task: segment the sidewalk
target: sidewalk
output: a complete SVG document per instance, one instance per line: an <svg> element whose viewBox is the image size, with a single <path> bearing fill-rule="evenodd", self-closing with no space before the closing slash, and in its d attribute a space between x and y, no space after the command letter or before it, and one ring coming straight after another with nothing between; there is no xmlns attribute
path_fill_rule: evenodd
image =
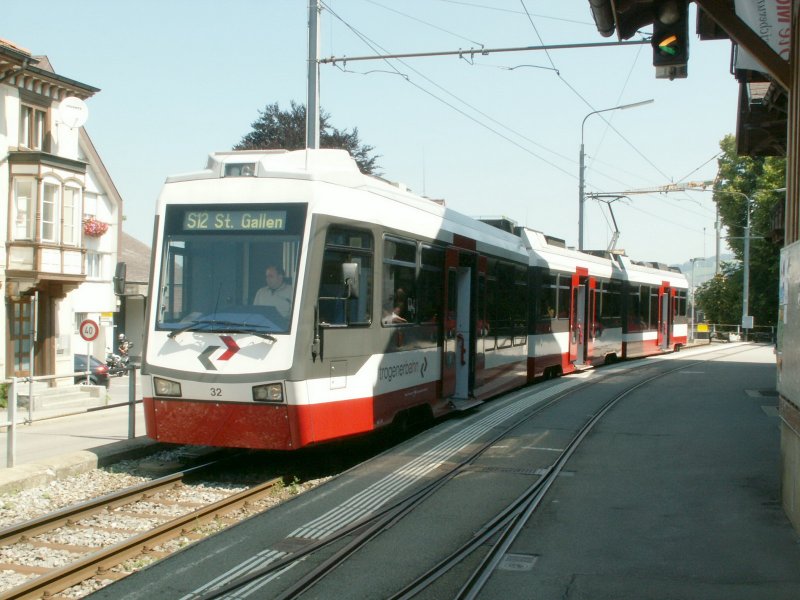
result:
<svg viewBox="0 0 800 600"><path fill-rule="evenodd" d="M34 413L34 422L27 424L18 424L27 417L27 410L19 410L15 436L14 467L8 468L8 432L6 427L0 433L0 494L42 485L54 479L83 472L147 450L154 442L145 436L143 408L139 403L135 408L135 418L133 432L129 431L129 406L124 406L41 420ZM111 404L127 401L128 377L113 378L109 392Z"/></svg>

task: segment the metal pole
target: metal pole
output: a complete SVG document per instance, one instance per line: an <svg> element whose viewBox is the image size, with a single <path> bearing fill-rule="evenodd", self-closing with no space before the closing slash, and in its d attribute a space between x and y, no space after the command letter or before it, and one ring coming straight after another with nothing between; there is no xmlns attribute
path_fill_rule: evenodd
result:
<svg viewBox="0 0 800 600"><path fill-rule="evenodd" d="M35 346L38 340L38 289L31 298L31 337L29 357L29 374L30 378L29 382L28 407L28 422L33 422L34 389L34 383L33 379L35 372Z"/></svg>
<svg viewBox="0 0 800 600"><path fill-rule="evenodd" d="M128 431L128 438L131 439L136 436L135 430L136 388L136 365L131 365L128 370L129 380L129 392Z"/></svg>
<svg viewBox="0 0 800 600"><path fill-rule="evenodd" d="M9 423L7 433L7 467L11 468L15 466L15 456L16 418L18 381L16 377L12 377L7 399L8 405L8 419Z"/></svg>
<svg viewBox="0 0 800 600"><path fill-rule="evenodd" d="M742 325L746 337L749 324L749 283L750 251L751 205L750 207L751 199L746 195L747 202L746 207L747 214L746 225L744 233L744 255L743 278L743 292Z"/></svg>
<svg viewBox="0 0 800 600"><path fill-rule="evenodd" d="M584 175L585 169L585 159L583 137L583 126L582 128L582 139L580 147L579 164L579 203L578 234L578 248L581 252L584 248L584 231L583 227L584 219L585 185Z"/></svg>
<svg viewBox="0 0 800 600"><path fill-rule="evenodd" d="M716 245L715 250L715 275L718 275L720 271L721 238L721 228L719 210L719 202L715 202L716 208L715 226L716 236L715 241Z"/></svg>
<svg viewBox="0 0 800 600"><path fill-rule="evenodd" d="M695 270L696 260L692 259L691 280L691 302L690 325L689 339L692 343L694 340L695 316Z"/></svg>
<svg viewBox="0 0 800 600"><path fill-rule="evenodd" d="M319 28L319 0L309 0L308 71L307 96L306 127L306 149L319 149L320 141L319 76L319 63L320 45L318 32Z"/></svg>
<svg viewBox="0 0 800 600"><path fill-rule="evenodd" d="M653 103L653 99L641 101L591 112L584 117L581 127L581 134L579 176L579 215L578 250L582 251L584 248L584 218L585 188L585 179L584 175L585 169L584 136L584 128L586 121L590 116L601 113L616 110L622 110L637 107L648 104Z"/></svg>

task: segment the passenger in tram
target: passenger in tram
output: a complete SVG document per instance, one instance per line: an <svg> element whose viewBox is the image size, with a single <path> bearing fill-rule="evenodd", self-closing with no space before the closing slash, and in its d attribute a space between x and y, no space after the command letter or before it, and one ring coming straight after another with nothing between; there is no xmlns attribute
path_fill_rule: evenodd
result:
<svg viewBox="0 0 800 600"><path fill-rule="evenodd" d="M408 300L406 292L403 288L397 288L394 295L394 302L391 304L392 308L384 310L384 315L382 321L383 325L402 323L408 323Z"/></svg>
<svg viewBox="0 0 800 600"><path fill-rule="evenodd" d="M285 272L281 266L271 265L266 268L265 275L267 285L259 289L256 294L253 303L254 305L274 307L282 317L288 318L291 310L293 293L292 288L285 276Z"/></svg>

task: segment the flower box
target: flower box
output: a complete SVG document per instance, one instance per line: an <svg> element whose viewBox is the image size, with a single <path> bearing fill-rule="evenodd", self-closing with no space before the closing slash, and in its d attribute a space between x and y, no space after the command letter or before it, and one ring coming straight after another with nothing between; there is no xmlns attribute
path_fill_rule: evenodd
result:
<svg viewBox="0 0 800 600"><path fill-rule="evenodd" d="M109 224L98 220L94 217L90 217L83 220L83 228L84 234L90 237L100 237L108 231Z"/></svg>

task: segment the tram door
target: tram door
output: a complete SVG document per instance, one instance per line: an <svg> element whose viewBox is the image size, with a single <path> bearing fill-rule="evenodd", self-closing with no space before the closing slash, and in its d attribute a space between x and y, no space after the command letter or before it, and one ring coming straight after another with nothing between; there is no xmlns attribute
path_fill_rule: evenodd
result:
<svg viewBox="0 0 800 600"><path fill-rule="evenodd" d="M471 292L473 275L473 256L469 253L460 252L457 248L447 249L445 261L445 296L444 301L445 309L442 372L442 397L457 400L465 400L469 397L472 366Z"/></svg>
<svg viewBox="0 0 800 600"><path fill-rule="evenodd" d="M570 313L569 352L569 362L578 365L586 364L591 356L594 336L596 328L595 317L595 294L596 280L588 275L588 270L584 268L578 268L572 276Z"/></svg>
<svg viewBox="0 0 800 600"><path fill-rule="evenodd" d="M668 284L664 283L659 290L659 312L657 342L659 347L663 350L668 350L671 345L671 336L673 317L673 304L672 291Z"/></svg>

